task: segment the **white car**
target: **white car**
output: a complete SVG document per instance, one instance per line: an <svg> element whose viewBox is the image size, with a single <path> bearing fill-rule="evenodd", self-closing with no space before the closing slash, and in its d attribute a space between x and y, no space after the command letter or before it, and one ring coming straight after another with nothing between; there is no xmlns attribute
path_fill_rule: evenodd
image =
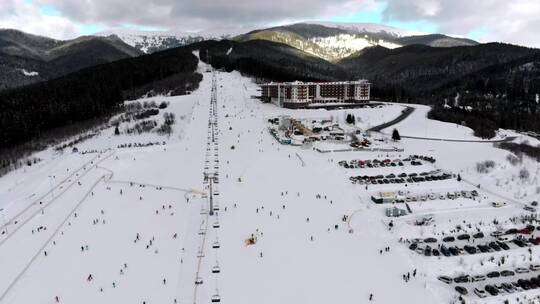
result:
<svg viewBox="0 0 540 304"><path fill-rule="evenodd" d="M496 231L495 231L491 233L490 232L490 236L495 237L499 237L503 235L503 231L498 230Z"/></svg>
<svg viewBox="0 0 540 304"><path fill-rule="evenodd" d="M511 238L506 236L501 236L497 237L497 240L503 242L507 242L511 240Z"/></svg>
<svg viewBox="0 0 540 304"><path fill-rule="evenodd" d="M530 268L530 270L536 271L540 270L540 264L531 264L529 268Z"/></svg>
<svg viewBox="0 0 540 304"><path fill-rule="evenodd" d="M439 276L438 279L439 280L447 284L449 284L453 283L453 282L452 278L451 278L447 276L441 275L443 276Z"/></svg>
<svg viewBox="0 0 540 304"><path fill-rule="evenodd" d="M506 205L506 202L502 202L498 201L500 202L492 202L492 206L498 208L498 207L502 207Z"/></svg>
<svg viewBox="0 0 540 304"><path fill-rule="evenodd" d="M473 276L471 279L472 283L473 282L485 281L486 279L487 278L483 275L475 275L477 276Z"/></svg>
<svg viewBox="0 0 540 304"><path fill-rule="evenodd" d="M519 267L515 269L515 272L518 273L528 273L529 271L529 269L525 268Z"/></svg>
<svg viewBox="0 0 540 304"><path fill-rule="evenodd" d="M478 297L483 298L487 297L487 293L483 290L476 288L475 287L474 292Z"/></svg>

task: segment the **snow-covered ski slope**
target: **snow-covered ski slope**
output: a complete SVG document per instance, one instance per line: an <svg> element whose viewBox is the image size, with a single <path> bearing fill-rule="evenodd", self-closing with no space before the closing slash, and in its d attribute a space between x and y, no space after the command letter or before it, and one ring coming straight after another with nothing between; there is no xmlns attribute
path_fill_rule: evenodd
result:
<svg viewBox="0 0 540 304"><path fill-rule="evenodd" d="M79 153L44 151L38 154L44 160L36 165L18 170L0 178L0 218L4 233L0 237L0 303L55 303L57 296L60 303L211 303L212 297L219 295L221 303L366 303L371 293L374 303L448 303L458 298L453 288L437 280L437 276L455 274L461 271L480 271L494 266L485 261L492 253L458 257L427 258L412 252L398 239L435 236L464 220L475 222L497 218L502 220L522 212L520 203L539 198L535 188L537 181L521 182L514 178L521 166L509 166L504 159L509 153L486 143L461 143L404 139L396 145L406 151L393 153L371 152L320 153L309 149L279 144L268 132L268 119L283 114L301 118L331 118L343 122L347 113L355 112L359 128L368 128L393 119L403 110L404 105L388 105L371 109L339 110L285 110L250 98L259 93L253 81L236 73L215 72L218 105L211 111L212 72L206 72L198 90L187 96L149 98L157 102L170 101L167 110L176 114L177 122L170 137L154 134L114 136L113 127L78 145ZM500 198L480 190L483 201L471 203L464 200L423 202L412 206L417 213L395 220L396 229L389 231L383 206L371 203L370 196L379 191L396 190L403 185L352 185L348 176L394 173L393 168L345 169L336 164L340 160L405 157L410 154L431 155L438 159L434 166L424 164L420 170L442 169L461 174L463 178L515 200L503 208L492 208L489 203ZM441 136L454 139L473 139L471 129L427 120L423 106L416 106L414 114L396 126L402 135ZM476 189L472 185L454 180L410 184L408 190L419 192ZM216 215L208 215L207 185L203 182L205 167L218 167L219 181L215 188ZM475 172L476 162L493 159L498 165L491 174L481 175ZM438 225L429 227L411 226L413 219L430 214ZM217 118L219 144L210 143L209 125L214 114ZM524 247L504 253L518 266L526 252ZM148 147L116 148L119 144L150 141L167 143ZM524 165L537 177L539 164L525 158ZM415 269L419 274L406 283L401 276ZM487 300L500 303L505 297L496 297ZM538 249L533 248L534 260L538 260ZM102 152L81 154L89 149ZM245 243L252 236L256 244Z"/></svg>

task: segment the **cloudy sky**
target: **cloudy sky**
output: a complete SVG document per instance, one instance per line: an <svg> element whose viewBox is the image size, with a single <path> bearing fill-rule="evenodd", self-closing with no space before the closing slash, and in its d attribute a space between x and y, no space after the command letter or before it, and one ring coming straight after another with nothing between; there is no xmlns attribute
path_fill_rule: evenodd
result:
<svg viewBox="0 0 540 304"><path fill-rule="evenodd" d="M540 36L535 33L540 27L540 0L338 0L161 0L0 0L0 28L13 28L36 34L62 39L118 28L142 30L153 30L193 31L225 28L230 29L235 28L250 29L302 21L317 20L347 22L366 22L377 23L429 33L441 33L472 38L483 42L492 41L500 41L536 47L540 47Z"/></svg>

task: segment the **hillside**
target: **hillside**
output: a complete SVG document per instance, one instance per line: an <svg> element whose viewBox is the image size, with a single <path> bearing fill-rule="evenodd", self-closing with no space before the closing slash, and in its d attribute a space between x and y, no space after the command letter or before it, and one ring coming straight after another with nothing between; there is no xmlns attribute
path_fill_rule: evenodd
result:
<svg viewBox="0 0 540 304"><path fill-rule="evenodd" d="M241 42L226 40L221 41L207 41L190 45L189 48L194 49L200 49L201 53L201 59L206 62L209 61L216 68L223 68L229 71L237 70L248 75L264 79L277 80L286 80L290 81L297 80L334 80L347 79L348 73L342 68L324 60L318 57L281 43L277 43L265 40L253 40ZM210 60L206 57L207 49Z"/></svg>
<svg viewBox="0 0 540 304"><path fill-rule="evenodd" d="M457 38L444 35L440 34L432 34L428 35L419 35L403 37L399 38L398 40L400 44L405 45L420 44L429 46L434 47L444 47L465 46L469 46L478 45L479 43L473 40L465 38Z"/></svg>
<svg viewBox="0 0 540 304"><path fill-rule="evenodd" d="M198 60L188 49L172 49L159 53L120 60L110 63L89 67L55 79L18 88L0 92L0 128L2 132L0 139L1 151L33 139L52 129L95 118L108 116L116 111L123 100L141 96L145 94L164 94L181 95L197 87L200 80L200 74L195 73Z"/></svg>
<svg viewBox="0 0 540 304"><path fill-rule="evenodd" d="M105 37L82 36L76 39L63 41L33 35L14 30L0 30L0 62L3 70L0 76L0 90L17 87L58 77L87 67L110 62L126 58L138 56L143 53L131 47L115 36Z"/></svg>
<svg viewBox="0 0 540 304"><path fill-rule="evenodd" d="M329 27L317 24L312 24L300 23L254 31L234 38L239 41L245 41L261 39L286 44L328 61L335 61L348 56L367 47L377 45L383 45L389 48L399 47L400 45L395 43L393 38L386 40L377 34L367 33L361 33L335 27Z"/></svg>
<svg viewBox="0 0 540 304"><path fill-rule="evenodd" d="M447 83L490 66L498 65L539 52L534 49L498 43L490 43L473 46L464 46L444 48L438 48L421 45L412 45L390 50L380 47L366 49L340 61L339 65L351 72L354 77L367 78L379 87L392 86L400 86L411 92L422 93L429 93L433 90Z"/></svg>

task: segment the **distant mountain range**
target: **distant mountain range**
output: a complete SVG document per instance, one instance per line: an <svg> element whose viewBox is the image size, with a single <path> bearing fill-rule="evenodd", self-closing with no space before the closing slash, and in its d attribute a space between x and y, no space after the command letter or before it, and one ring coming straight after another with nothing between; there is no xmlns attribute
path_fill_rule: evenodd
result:
<svg viewBox="0 0 540 304"><path fill-rule="evenodd" d="M0 90L38 82L54 78L79 70L83 68L143 54L140 50L132 47L115 36L102 37L86 36L71 40L58 40L29 34L15 30L0 30Z"/></svg>
<svg viewBox="0 0 540 304"><path fill-rule="evenodd" d="M250 31L246 33L241 33L232 30L210 31L195 33L177 32L142 32L122 30L104 32L99 35L116 35L126 43L146 53L151 53L169 48L182 46L205 40L214 40L229 39L238 41L261 40L266 40L283 43L329 61L337 61L367 47L378 45L388 48L395 48L412 44L422 44L437 47L445 47L469 45L475 45L479 43L469 39L457 38L439 34L428 34L375 24L367 23L348 23L315 22L311 23L300 23Z"/></svg>
<svg viewBox="0 0 540 304"><path fill-rule="evenodd" d="M244 32L238 29L222 29L199 32L142 32L123 29L103 32L93 36L84 36L76 39L63 41L24 33L16 30L0 30L0 90L8 89L51 79L91 66L183 46L208 40L221 40L226 39L238 42L245 42L257 40L264 40L287 45L305 53L329 62L336 63L350 56L355 56L364 49L375 46L380 46L390 50L413 44L420 44L436 47L447 47L473 45L479 44L473 40L452 37L440 34L425 34L381 25L365 23L346 23L314 22L312 23L300 23Z"/></svg>

